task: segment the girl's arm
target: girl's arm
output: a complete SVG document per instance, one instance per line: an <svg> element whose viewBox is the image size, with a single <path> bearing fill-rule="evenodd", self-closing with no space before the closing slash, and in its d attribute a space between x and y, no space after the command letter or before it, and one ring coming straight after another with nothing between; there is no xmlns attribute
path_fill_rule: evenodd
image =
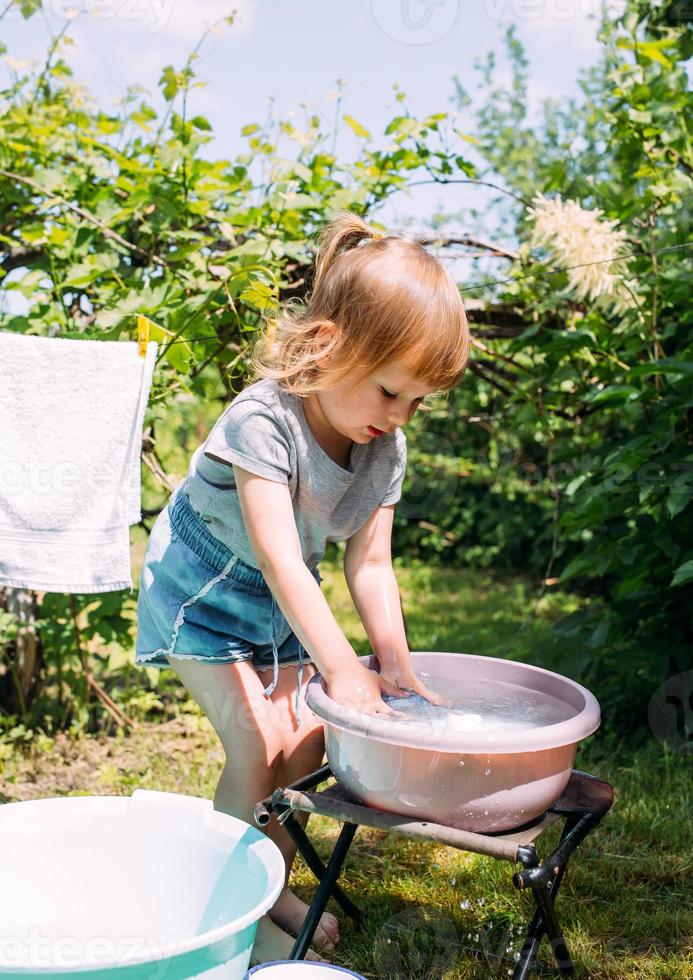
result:
<svg viewBox="0 0 693 980"><path fill-rule="evenodd" d="M363 623L373 651L380 664L382 677L401 688L409 689L436 703L442 704L446 700L428 689L412 669L402 614L400 594L391 559L391 538L395 504L376 508L364 526L347 541L344 563L345 577L356 608Z"/></svg>
<svg viewBox="0 0 693 980"><path fill-rule="evenodd" d="M260 569L285 618L325 679L330 697L340 702L374 713L393 714L392 709L382 701L381 691L396 693L396 687L362 664L338 625L318 584L304 562L288 486L253 474L233 465L245 527Z"/></svg>

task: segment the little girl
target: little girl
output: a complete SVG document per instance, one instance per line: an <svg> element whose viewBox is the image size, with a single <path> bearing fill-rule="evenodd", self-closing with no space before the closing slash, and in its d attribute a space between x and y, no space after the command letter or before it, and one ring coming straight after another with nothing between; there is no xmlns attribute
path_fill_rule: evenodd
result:
<svg viewBox="0 0 693 980"><path fill-rule="evenodd" d="M224 748L225 762L213 805L252 824L254 804L321 765L324 749L322 723L303 704L305 685L318 667L332 699L367 712L391 714L381 695L414 692L438 701L412 670L390 547L395 502L399 501L406 463L406 441L402 430L428 393L452 389L464 373L470 348L467 321L458 288L448 271L418 243L401 237L378 235L355 213L342 212L321 232L313 288L303 309L286 308L257 344L252 362L257 380L235 397L191 459L188 473L153 526L140 576L136 664L172 668L209 719ZM343 573L379 665L379 672L365 668L339 627L321 590L318 566L328 541L347 540ZM308 909L287 885L272 910L259 924L253 959L257 961L286 958L302 921ZM313 941L318 950L333 949L339 938L337 918L325 912ZM266 830L284 854L287 884L296 848L276 820Z"/></svg>

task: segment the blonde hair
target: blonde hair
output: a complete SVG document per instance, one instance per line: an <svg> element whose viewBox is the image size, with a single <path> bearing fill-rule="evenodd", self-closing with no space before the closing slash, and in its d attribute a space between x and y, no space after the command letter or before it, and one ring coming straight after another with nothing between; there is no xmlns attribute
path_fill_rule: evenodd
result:
<svg viewBox="0 0 693 980"><path fill-rule="evenodd" d="M250 364L256 378L271 378L299 397L335 386L357 368L370 373L392 358L401 358L413 375L441 392L454 387L465 372L469 356L470 340L466 315L458 287L448 270L416 241L398 236L382 236L371 228L358 214L343 210L319 232L314 284L303 307L289 300L283 305L274 323L268 323L255 344ZM318 363L329 355L328 364ZM322 326L329 328L317 336Z"/></svg>

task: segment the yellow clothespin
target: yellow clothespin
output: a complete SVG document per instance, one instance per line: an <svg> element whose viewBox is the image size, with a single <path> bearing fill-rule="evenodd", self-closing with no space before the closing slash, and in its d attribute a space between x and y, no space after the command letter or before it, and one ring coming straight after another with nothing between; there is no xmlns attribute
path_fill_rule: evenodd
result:
<svg viewBox="0 0 693 980"><path fill-rule="evenodd" d="M140 356L145 357L147 352L147 346L149 341L150 321L146 316L138 315L137 321L139 352Z"/></svg>

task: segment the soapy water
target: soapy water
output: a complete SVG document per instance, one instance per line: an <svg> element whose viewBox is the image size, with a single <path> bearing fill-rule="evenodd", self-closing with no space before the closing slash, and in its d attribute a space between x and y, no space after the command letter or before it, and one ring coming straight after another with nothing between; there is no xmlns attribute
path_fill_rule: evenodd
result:
<svg viewBox="0 0 693 980"><path fill-rule="evenodd" d="M525 730L552 725L567 720L575 715L575 708L552 695L507 682L482 678L467 678L456 682L448 679L444 681L444 690L437 691L451 703L451 707L435 705L418 694L412 694L403 698L384 693L383 700L399 713L393 721L417 727L434 728L448 732L476 732L491 733ZM435 684L422 674L422 678L431 690L435 690Z"/></svg>

